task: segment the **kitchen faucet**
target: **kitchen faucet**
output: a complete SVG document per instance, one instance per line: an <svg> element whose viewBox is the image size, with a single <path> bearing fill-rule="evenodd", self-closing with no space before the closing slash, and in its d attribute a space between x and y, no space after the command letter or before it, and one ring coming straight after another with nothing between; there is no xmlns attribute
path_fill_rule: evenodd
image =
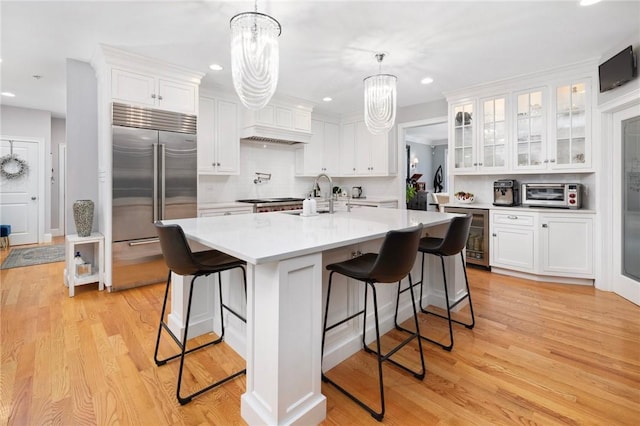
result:
<svg viewBox="0 0 640 426"><path fill-rule="evenodd" d="M333 188L332 178L328 175L324 173L320 173L316 178L314 184L314 188L319 185L318 184L320 178L324 177L328 180L329 184L329 213L332 214L334 213L334 202L332 194Z"/></svg>

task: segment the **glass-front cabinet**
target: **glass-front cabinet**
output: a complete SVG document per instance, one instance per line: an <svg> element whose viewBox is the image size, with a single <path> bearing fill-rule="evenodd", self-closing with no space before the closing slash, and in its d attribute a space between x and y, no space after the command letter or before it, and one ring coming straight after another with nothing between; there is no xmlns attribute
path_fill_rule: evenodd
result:
<svg viewBox="0 0 640 426"><path fill-rule="evenodd" d="M453 168L457 171L475 171L477 164L475 157L475 135L474 112L474 102L465 102L452 105L452 110L453 133L454 161Z"/></svg>
<svg viewBox="0 0 640 426"><path fill-rule="evenodd" d="M544 107L546 95L544 89L538 89L531 91L516 93L515 98L516 109L515 114L516 118L515 123L515 159L514 168L521 169L538 169L545 168L548 161L546 154L546 112Z"/></svg>
<svg viewBox="0 0 640 426"><path fill-rule="evenodd" d="M485 169L499 170L506 168L507 148L507 100L506 96L482 99L480 104L481 108L480 116L482 121L479 137L479 153L477 165Z"/></svg>
<svg viewBox="0 0 640 426"><path fill-rule="evenodd" d="M512 79L459 91L450 94L447 99L449 103L449 154L450 174L493 174L514 173L535 174L542 171L555 173L592 172L592 110L595 100L592 84L597 81L593 66L582 65L573 69L563 69L554 74L537 74L528 79Z"/></svg>
<svg viewBox="0 0 640 426"><path fill-rule="evenodd" d="M590 131L590 81L581 81L556 86L553 103L554 109L554 133L550 147L550 154L555 161L551 166L557 168L579 168L590 167Z"/></svg>

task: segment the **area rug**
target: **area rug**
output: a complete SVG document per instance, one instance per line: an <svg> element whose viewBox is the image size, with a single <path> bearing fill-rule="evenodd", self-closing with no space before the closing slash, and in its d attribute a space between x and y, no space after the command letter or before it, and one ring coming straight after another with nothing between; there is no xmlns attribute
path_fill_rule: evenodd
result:
<svg viewBox="0 0 640 426"><path fill-rule="evenodd" d="M0 269L7 269L57 262L65 261L65 247L63 243L58 245L53 245L28 248L13 248L0 267Z"/></svg>

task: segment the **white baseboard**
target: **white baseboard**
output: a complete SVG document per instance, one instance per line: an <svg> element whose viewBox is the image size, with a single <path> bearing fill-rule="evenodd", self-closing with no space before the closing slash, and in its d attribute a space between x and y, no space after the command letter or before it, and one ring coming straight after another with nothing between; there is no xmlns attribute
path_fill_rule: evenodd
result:
<svg viewBox="0 0 640 426"><path fill-rule="evenodd" d="M562 277L556 276L538 275L529 273L511 270L492 266L491 272L493 273L527 279L540 282L546 282L562 284L570 284L581 285L594 286L594 278L588 278Z"/></svg>
<svg viewBox="0 0 640 426"><path fill-rule="evenodd" d="M51 235L54 237L64 236L64 232L60 229L58 228L54 228L56 229L51 229Z"/></svg>

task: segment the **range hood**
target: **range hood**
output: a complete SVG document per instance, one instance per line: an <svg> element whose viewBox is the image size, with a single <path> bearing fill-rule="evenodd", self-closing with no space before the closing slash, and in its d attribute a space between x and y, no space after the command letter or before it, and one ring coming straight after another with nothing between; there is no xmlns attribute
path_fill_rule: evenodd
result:
<svg viewBox="0 0 640 426"><path fill-rule="evenodd" d="M240 138L243 140L258 142L273 143L291 145L303 143L309 143L311 139L311 132L306 132L280 128L266 125L254 125L242 129Z"/></svg>
<svg viewBox="0 0 640 426"><path fill-rule="evenodd" d="M306 108L299 105L295 106L274 103L268 105L262 109L257 111L246 111L243 115L243 125L240 132L240 139L246 141L251 141L263 143L274 143L291 145L311 142L311 108Z"/></svg>

